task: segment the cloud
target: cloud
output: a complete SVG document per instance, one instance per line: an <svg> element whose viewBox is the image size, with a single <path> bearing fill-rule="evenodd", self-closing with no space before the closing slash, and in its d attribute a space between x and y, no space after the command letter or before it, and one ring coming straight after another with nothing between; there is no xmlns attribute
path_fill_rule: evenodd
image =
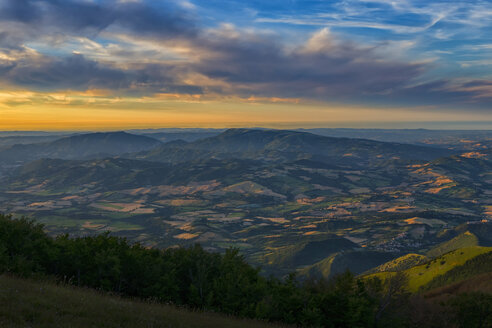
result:
<svg viewBox="0 0 492 328"><path fill-rule="evenodd" d="M57 33L77 35L96 35L101 31L109 28L122 29L130 33L149 35L162 38L171 38L182 35L192 36L196 31L193 17L172 1L143 2L107 0L96 1L56 0L4 0L0 6L0 20L21 23L38 30L42 33Z"/></svg>
<svg viewBox="0 0 492 328"><path fill-rule="evenodd" d="M352 102L356 103L415 104L421 105L453 102L483 108L490 107L490 80L448 77L432 77L432 70L438 64L423 60L411 59L406 50L415 47L417 40L402 39L373 42L349 41L345 34L337 34L325 27L290 42L277 31L268 31L251 28L239 28L231 24L205 26L197 16L200 8L187 1L111 0L0 0L0 85L44 91L73 90L83 91L100 89L113 90L115 96L123 95L134 97L169 94L204 95L203 98L231 96L246 99L290 99ZM311 20L311 24L330 24L335 27L367 27L401 33L421 33L445 22L463 21L477 14L472 9L459 19L455 3L446 10L429 12L429 8L443 8L441 3L425 8L419 7L408 1L395 3L388 1L372 1L399 13L426 16L416 24L404 24L367 17L359 17L357 11L348 12L346 6L334 13L318 14L315 18L299 15L294 18L260 18L263 22L279 20ZM359 15L370 15L374 9L366 8Z"/></svg>
<svg viewBox="0 0 492 328"><path fill-rule="evenodd" d="M41 56L32 56L16 62L4 77L14 84L35 89L83 89L100 88L104 86L113 89L117 89L123 86L127 86L129 82L125 73L114 69L108 68L96 62L85 59L84 56L75 54L71 56L62 58L52 58Z"/></svg>
<svg viewBox="0 0 492 328"><path fill-rule="evenodd" d="M26 87L32 90L46 91L59 90L80 90L103 89L115 90L115 94L122 93L132 94L136 96L157 93L171 93L198 94L202 92L200 87L183 83L179 79L180 73L178 68L171 66L148 64L131 65L124 68L115 67L90 60L79 54L74 54L60 58L47 57L37 54L32 54L21 59L0 66L0 71L3 71L3 81L16 86Z"/></svg>
<svg viewBox="0 0 492 328"><path fill-rule="evenodd" d="M418 76L426 69L427 64L402 62L381 57L375 47L366 47L340 40L331 35L328 29L323 29L313 34L306 42L291 50L286 50L284 46L270 37L247 33L243 33L227 28L226 30L200 42L204 50L213 53L192 66L199 72L209 77L222 80L237 86L237 90L246 94L251 93L264 96L273 96L314 97L320 99L336 99L372 94L385 94L394 89L401 88Z"/></svg>
<svg viewBox="0 0 492 328"><path fill-rule="evenodd" d="M401 0L397 1L389 0L345 0L341 1L333 1L331 5L320 5L313 10L295 11L294 15L292 11L274 15L268 14L260 16L256 21L262 23L275 23L299 25L306 25L345 28L363 28L384 30L398 34L415 34L424 32L442 23L450 23L454 25L446 25L448 31L465 28L483 27L491 25L490 19L492 12L488 3L483 1L472 2L450 1L427 1Z"/></svg>
<svg viewBox="0 0 492 328"><path fill-rule="evenodd" d="M398 102L418 106L423 104L428 105L440 106L441 108L452 109L465 110L469 111L478 110L489 112L492 105L492 80L452 80L441 79L423 83L396 90L384 99L378 101L389 104Z"/></svg>
<svg viewBox="0 0 492 328"><path fill-rule="evenodd" d="M258 18L256 21L260 23L276 23L301 25L331 27L348 28L363 28L385 30L400 34L411 34L423 32L435 25L436 21L423 26L408 26L396 24L379 23L373 21L351 20L334 20L328 19L324 16L320 16L316 15L315 17L310 16L298 17L263 18Z"/></svg>

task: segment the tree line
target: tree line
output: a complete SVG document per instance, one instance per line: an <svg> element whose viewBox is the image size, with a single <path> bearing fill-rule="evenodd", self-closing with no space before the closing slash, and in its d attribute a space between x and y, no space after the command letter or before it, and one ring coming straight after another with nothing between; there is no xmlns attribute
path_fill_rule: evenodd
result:
<svg viewBox="0 0 492 328"><path fill-rule="evenodd" d="M392 276L385 281L377 279L360 279L348 272L328 280L320 279L300 282L293 273L286 278L264 277L258 269L248 264L237 249L229 249L224 254L208 252L198 245L188 248L150 249L107 233L96 236L71 238L68 234L52 238L43 231L43 226L25 218L14 219L10 216L0 215L0 272L23 277L55 277L59 282L117 293L123 296L135 297L202 310L220 312L242 317L314 327L437 327L441 326L484 327L491 322L492 297L488 295L464 295L442 305L430 303L421 297L412 296L406 291L407 277L401 273ZM469 326L465 316L482 320L475 325ZM469 299L480 300L480 306L469 308Z"/></svg>
<svg viewBox="0 0 492 328"><path fill-rule="evenodd" d="M436 277L423 287L422 289L428 290L444 286L465 280L465 279L481 274L492 272L492 251L479 255L468 260L462 265L451 269L445 273Z"/></svg>

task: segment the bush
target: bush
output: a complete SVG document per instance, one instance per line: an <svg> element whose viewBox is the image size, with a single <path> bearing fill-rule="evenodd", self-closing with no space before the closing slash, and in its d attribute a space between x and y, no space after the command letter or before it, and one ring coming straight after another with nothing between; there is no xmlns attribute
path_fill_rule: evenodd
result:
<svg viewBox="0 0 492 328"><path fill-rule="evenodd" d="M53 261L57 256L57 249L54 245L53 240L44 233L41 225L35 223L31 220L24 218L13 220L11 216L0 215L0 272L13 273L23 277L31 276L37 273L49 273L52 267Z"/></svg>

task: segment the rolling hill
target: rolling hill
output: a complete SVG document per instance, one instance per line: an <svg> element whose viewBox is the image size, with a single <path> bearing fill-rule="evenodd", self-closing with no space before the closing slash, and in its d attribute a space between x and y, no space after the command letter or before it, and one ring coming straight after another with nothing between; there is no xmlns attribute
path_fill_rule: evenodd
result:
<svg viewBox="0 0 492 328"><path fill-rule="evenodd" d="M217 179L233 179L248 172L252 172L260 166L257 162L244 160L211 160L187 163L173 166L169 164L119 158L106 158L107 159L84 160L41 159L29 163L15 170L10 177L4 178L5 186L12 184L8 188L12 190L21 187L35 186L41 184L44 190L52 190L77 188L83 185L91 185L94 190L117 190L147 186L154 186L170 184L183 185L191 182L206 181Z"/></svg>
<svg viewBox="0 0 492 328"><path fill-rule="evenodd" d="M152 138L124 133L106 133L74 136L47 143L20 146L26 157L51 156L19 164L0 179L0 212L29 216L43 222L50 234L67 233L81 235L109 231L149 246L163 248L200 243L209 250L222 251L232 246L240 248L251 263L280 275L300 269L312 275L330 276L346 269L361 273L410 252L422 254L435 247L438 256L459 247L476 245L487 246L491 243L490 225L480 221L489 212L492 205L488 196L490 161L484 157L453 155L453 150L367 140L325 137L304 132L276 130L232 129L216 135L191 141L173 140L164 144ZM479 239L478 245L469 238L457 237L468 231ZM402 268L409 263L400 259L393 267ZM469 221L481 223L463 227Z"/></svg>
<svg viewBox="0 0 492 328"><path fill-rule="evenodd" d="M2 150L17 144L27 144L46 143L54 141L64 137L59 135L54 135L50 136L8 136L4 137L0 136L0 148Z"/></svg>
<svg viewBox="0 0 492 328"><path fill-rule="evenodd" d="M106 157L126 153L151 149L161 144L161 142L153 138L131 134L123 132L109 132L107 133L95 133L76 135L68 137L64 137L51 142L34 144L19 144L8 147L0 151L0 162L9 164L22 163L44 158L67 159L83 159L101 157Z"/></svg>
<svg viewBox="0 0 492 328"><path fill-rule="evenodd" d="M425 263L411 267L403 271L409 277L409 287L410 291L415 292L425 286L438 277L460 266L462 266L468 261L482 254L490 253L492 248L488 247L473 246L471 247L466 247L455 250L435 258ZM363 276L368 278L373 277L377 277L384 279L395 273L387 271L389 272L380 272Z"/></svg>
<svg viewBox="0 0 492 328"><path fill-rule="evenodd" d="M215 136L223 132L220 130L215 132L210 131L196 132L192 131L188 132L183 131L179 132L158 132L136 133L140 131L134 131L136 132L130 131L129 133L137 134L153 138L158 140L162 142L168 142L178 140L182 140L188 142L196 141L197 140Z"/></svg>
<svg viewBox="0 0 492 328"><path fill-rule="evenodd" d="M393 254L385 252L356 250L352 251L346 251L335 253L316 263L308 266L297 271L302 278L322 278L326 279L342 273L348 270L355 274L359 274L369 269L379 265L393 258Z"/></svg>
<svg viewBox="0 0 492 328"><path fill-rule="evenodd" d="M442 243L436 246L427 252L426 255L432 258L435 258L452 251L465 247L469 247L478 246L479 242L477 237L473 234L467 231L455 237L448 241Z"/></svg>
<svg viewBox="0 0 492 328"><path fill-rule="evenodd" d="M300 129L300 131L304 131L325 136L335 137L360 138L388 142L394 142L421 145L433 145L446 148L465 149L473 147L482 148L483 144L483 140L489 140L488 145L492 137L492 132L489 130L440 130L416 129L365 129L343 128L319 128L315 129Z"/></svg>
<svg viewBox="0 0 492 328"><path fill-rule="evenodd" d="M430 281L430 282L423 286L424 289L429 290L461 282L482 274L488 274L489 280L492 278L492 249L491 251L478 255L468 260L463 264L455 267L443 274L437 276ZM492 293L492 283L488 289L488 293ZM480 291L479 289L475 291Z"/></svg>
<svg viewBox="0 0 492 328"><path fill-rule="evenodd" d="M286 266L290 269L287 271L293 271L294 268L315 263L331 255L344 250L350 250L357 247L358 245L346 239L335 236L330 236L322 239L298 243L295 245L284 247L276 249L271 253L265 256L267 263L278 268Z"/></svg>
<svg viewBox="0 0 492 328"><path fill-rule="evenodd" d="M476 221L463 224L458 226L453 229L447 229L443 231L439 237L440 243L436 245L427 251L426 255L430 257L437 257L454 250L465 247L478 246L492 247L492 224L479 224Z"/></svg>
<svg viewBox="0 0 492 328"><path fill-rule="evenodd" d="M372 162L380 162L384 160L400 159L407 160L429 160L453 154L451 150L404 144L380 142L370 140L326 137L304 132L280 130L230 129L218 135L177 146L172 143L165 144L149 152L141 152L131 156L135 158L152 161L171 162L180 162L207 157L224 158L241 158L260 159L270 161L292 161L306 159L310 159L327 163L349 164L365 165Z"/></svg>

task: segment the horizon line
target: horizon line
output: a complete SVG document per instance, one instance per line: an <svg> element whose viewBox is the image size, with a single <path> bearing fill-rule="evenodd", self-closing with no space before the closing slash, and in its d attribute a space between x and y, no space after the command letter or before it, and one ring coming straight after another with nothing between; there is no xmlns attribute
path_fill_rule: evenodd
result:
<svg viewBox="0 0 492 328"><path fill-rule="evenodd" d="M197 125L183 124L179 124L167 126L148 126L94 127L90 127L44 128L46 127L23 129L16 128L10 129L0 128L0 133L17 133L21 132L46 133L69 133L92 132L105 132L128 131L151 130L223 130L240 128L251 129L293 130L333 129L364 130L416 130L439 131L492 131L492 121L468 121L464 122L448 121L439 121L437 122L386 122L382 124L369 124L361 122L353 124L330 124L315 122L311 124L304 122L300 124L284 123L245 124L239 123L222 124L219 126L212 124L201 124Z"/></svg>

